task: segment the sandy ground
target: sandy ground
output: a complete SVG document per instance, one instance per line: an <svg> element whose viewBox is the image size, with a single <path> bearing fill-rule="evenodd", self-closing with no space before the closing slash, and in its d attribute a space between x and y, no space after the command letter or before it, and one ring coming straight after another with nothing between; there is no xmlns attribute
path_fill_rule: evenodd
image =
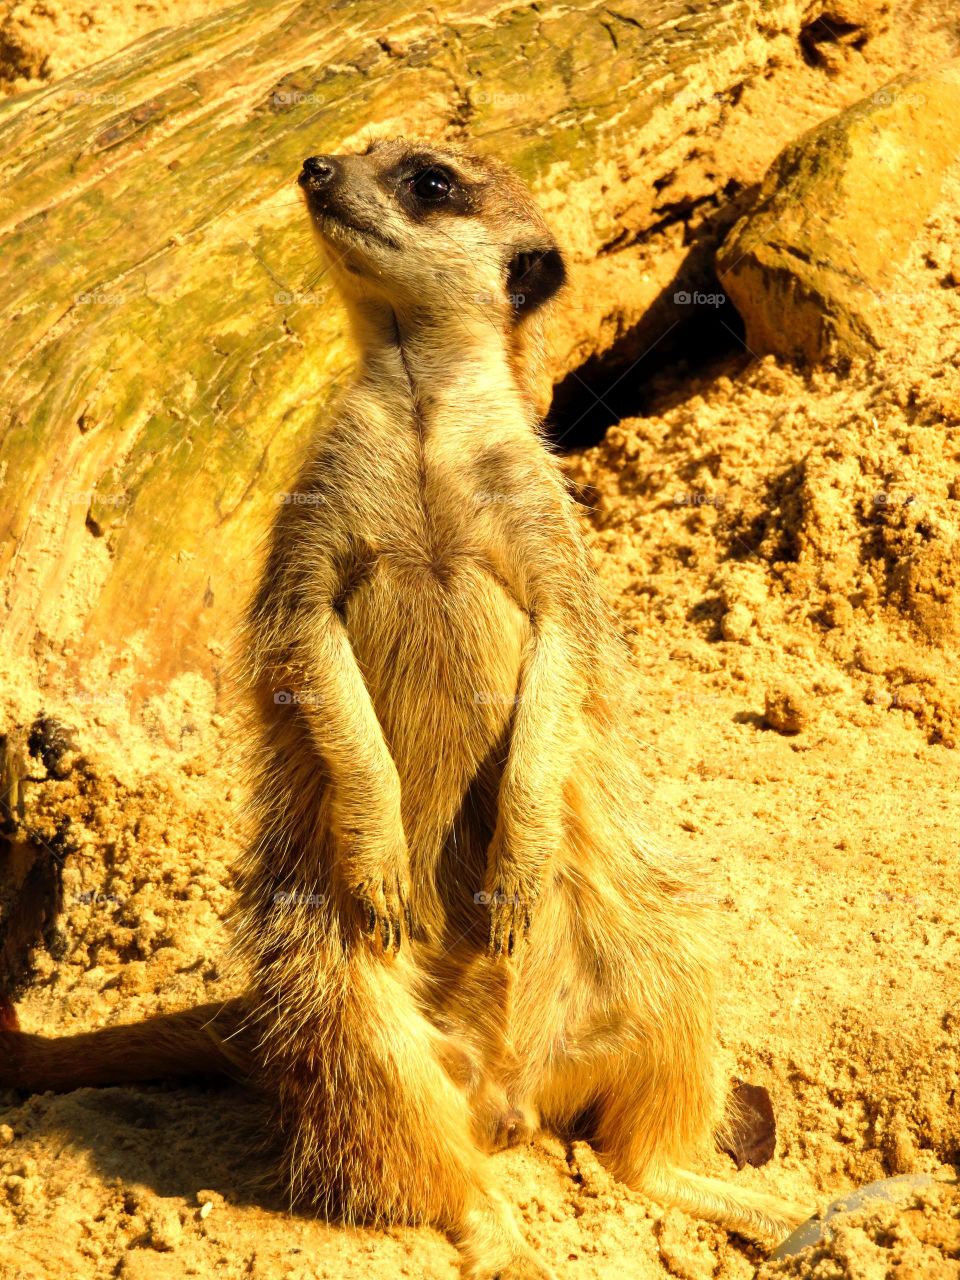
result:
<svg viewBox="0 0 960 1280"><path fill-rule="evenodd" d="M845 375L800 373L731 345L706 365L695 349L645 393L642 416L625 419L599 446L567 460L601 578L630 638L640 675L638 729L649 757L650 818L665 840L707 852L713 869L703 890L721 903L727 966L721 1022L727 1070L771 1090L780 1132L772 1163L740 1172L719 1152L711 1171L817 1205L881 1176L922 1171L952 1179L959 1159L960 969L958 965L960 646L960 176L953 179L902 277L910 347ZM286 1279L456 1276L456 1253L430 1230L344 1231L285 1213L280 1195L264 1188L263 1109L257 1099L233 1087L154 1085L0 1101L0 1280L38 1280L56 1275L154 1280L210 1276ZM243 978L227 961L231 867L239 836L229 693L185 675L128 724L124 673L103 670L78 686L49 691L42 709L85 727L86 753L69 777L39 786L34 800L55 849L59 816L71 817L61 933L18 1010L24 1028L51 1032L90 1027L235 993ZM770 1263L759 1248L613 1184L588 1147L547 1136L495 1160L528 1237L563 1277L634 1280L772 1277L960 1277L960 1198L950 1184L911 1197L904 1207L851 1215L830 1246L794 1262ZM3 670L3 720L41 711L29 672Z"/></svg>

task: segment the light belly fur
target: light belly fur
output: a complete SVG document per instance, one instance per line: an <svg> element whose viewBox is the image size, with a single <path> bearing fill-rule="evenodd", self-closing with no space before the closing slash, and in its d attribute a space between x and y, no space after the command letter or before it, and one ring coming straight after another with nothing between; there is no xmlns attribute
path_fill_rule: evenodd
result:
<svg viewBox="0 0 960 1280"><path fill-rule="evenodd" d="M530 626L529 617L485 568L464 556L437 574L421 563L395 562L385 556L347 604L346 621L350 641L401 781L405 828L413 857L439 851L474 776L482 766L502 766L506 758L510 726L519 689L522 658Z"/></svg>

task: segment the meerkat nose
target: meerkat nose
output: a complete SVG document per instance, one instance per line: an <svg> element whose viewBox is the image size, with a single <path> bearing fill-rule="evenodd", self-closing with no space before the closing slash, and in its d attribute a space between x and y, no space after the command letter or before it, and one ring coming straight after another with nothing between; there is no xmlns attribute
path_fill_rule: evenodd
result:
<svg viewBox="0 0 960 1280"><path fill-rule="evenodd" d="M318 190L330 184L335 176L337 169L335 160L329 156L319 155L307 157L303 162L302 170L297 181L302 185L309 185L311 189Z"/></svg>

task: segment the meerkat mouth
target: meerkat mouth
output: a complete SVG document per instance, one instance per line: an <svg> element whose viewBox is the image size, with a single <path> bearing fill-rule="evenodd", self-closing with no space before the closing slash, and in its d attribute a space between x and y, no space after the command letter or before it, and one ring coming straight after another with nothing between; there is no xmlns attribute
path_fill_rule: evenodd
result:
<svg viewBox="0 0 960 1280"><path fill-rule="evenodd" d="M357 240L371 240L397 251L401 247L394 239L368 223L345 217L342 213L327 208L314 211L314 218L322 235L336 239Z"/></svg>

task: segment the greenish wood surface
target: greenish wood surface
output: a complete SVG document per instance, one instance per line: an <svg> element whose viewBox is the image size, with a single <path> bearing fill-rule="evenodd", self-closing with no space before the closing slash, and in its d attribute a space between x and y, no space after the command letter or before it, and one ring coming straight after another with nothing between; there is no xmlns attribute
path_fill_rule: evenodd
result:
<svg viewBox="0 0 960 1280"><path fill-rule="evenodd" d="M564 6L472 0L397 17L395 0L332 3L252 0L208 19L153 34L107 62L0 108L0 302L4 339L0 395L0 568L4 582L4 645L8 656L65 650L77 670L98 647L135 646L137 665L153 681L185 668L213 669L255 572L258 545L278 496L290 482L302 442L350 367L341 314L325 283L294 182L304 155L362 143L367 131L454 133L509 160L543 196L576 260L590 262L628 225L641 229L655 220L655 179L674 163L682 135L722 126L725 93L763 65L770 32L798 24L797 5L779 0L643 0Z"/></svg>

